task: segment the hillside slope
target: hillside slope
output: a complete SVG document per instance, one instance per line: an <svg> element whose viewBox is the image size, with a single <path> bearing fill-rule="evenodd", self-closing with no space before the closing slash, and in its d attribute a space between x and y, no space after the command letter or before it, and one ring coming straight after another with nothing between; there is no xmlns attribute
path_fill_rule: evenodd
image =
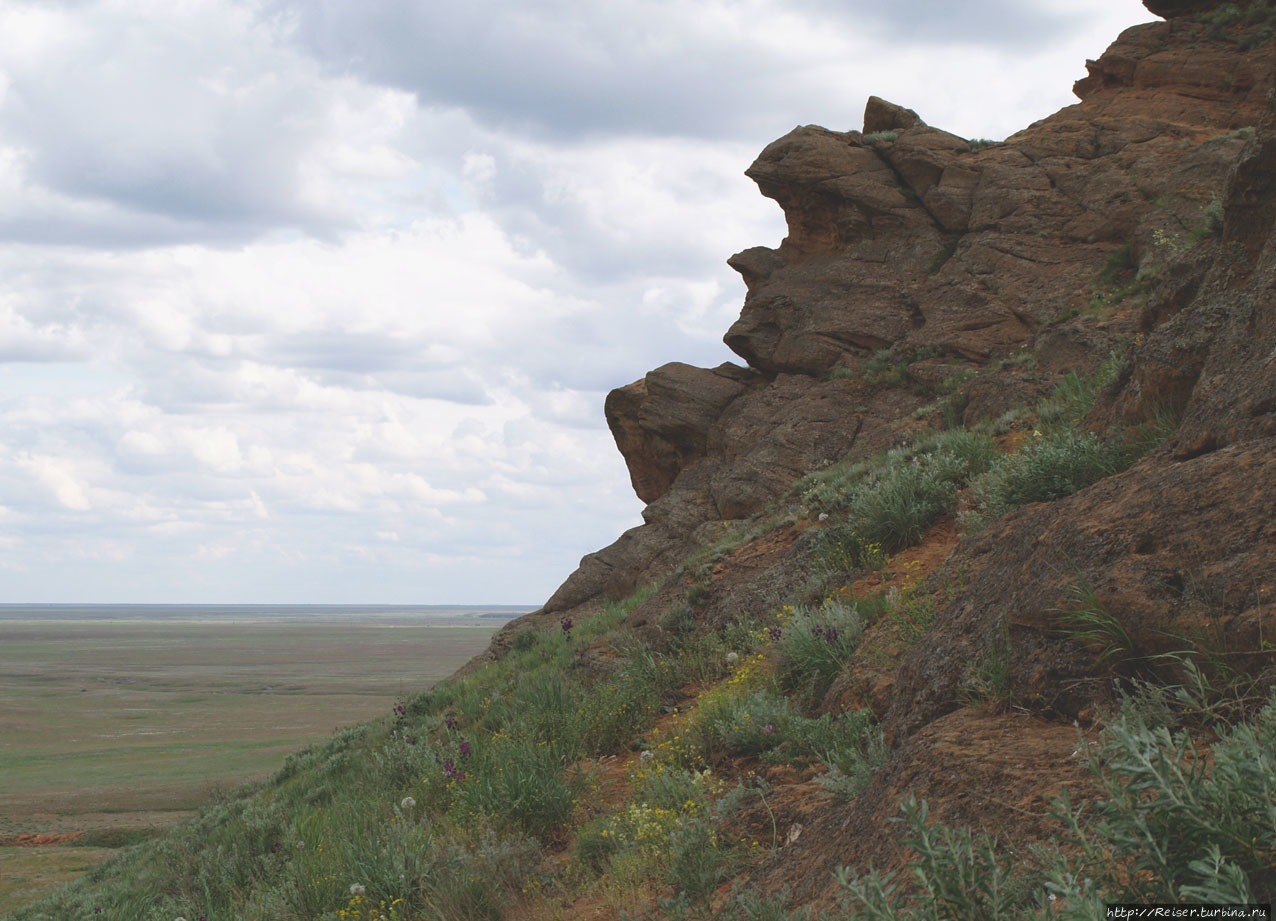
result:
<svg viewBox="0 0 1276 921"><path fill-rule="evenodd" d="M19 918L395 919L456 918L870 918L1101 917L1105 901L1265 901L1276 895L1276 710L1268 705L1276 624L1276 255L1270 245L1276 214L1276 9L1148 0L1168 21L1128 29L1075 87L1080 102L997 144L957 138L880 99L869 100L863 132L801 127L765 148L748 173L784 209L790 232L777 249L754 247L732 257L749 294L725 340L748 366L665 366L609 396L605 413L645 508L644 523L585 560L541 610L515 622L453 680L291 762L264 787L213 806L195 825L142 847Z"/></svg>

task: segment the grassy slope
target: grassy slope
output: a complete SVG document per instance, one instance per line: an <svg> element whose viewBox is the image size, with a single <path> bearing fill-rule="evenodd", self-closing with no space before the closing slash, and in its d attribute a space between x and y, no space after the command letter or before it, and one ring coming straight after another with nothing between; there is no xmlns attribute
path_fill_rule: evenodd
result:
<svg viewBox="0 0 1276 921"><path fill-rule="evenodd" d="M784 841L737 820L776 794L759 776L766 766L788 766L799 783L819 782L817 796L852 800L889 757L867 711L821 713L822 695L860 647L878 645L883 659L922 639L936 607L914 572L887 557L893 521L921 530L965 499L976 514L1074 489L1132 461L1124 442L1094 443L1074 429L1098 380L1072 379L1024 425L1014 457L999 456L986 435L944 434L866 464L847 464L796 485L805 512L830 515L816 550L820 578L770 620L700 633L670 610L659 649L640 642L624 621L643 596L558 625L522 630L507 657L417 697L384 718L340 733L327 744L291 758L268 783L221 799L191 824L121 855L66 892L16 916L20 919L322 919L326 921L598 916L789 918L781 894L728 890ZM925 804L904 804L918 859L931 881L904 898L877 876L844 878L864 918L1094 916L1104 898L1243 898L1272 892L1276 832L1265 818L1276 805L1271 762L1276 716L1253 706L1228 710L1206 680L1195 689L1145 689L1113 718L1092 765L1109 796L1087 819L1060 818L1060 834L1074 841L1066 854L1026 856L958 831L925 825ZM889 591L854 598L853 578L875 568L903 574ZM1214 773L1201 771L1192 737L1213 741ZM991 668L971 703L997 700L997 673ZM1165 856L1158 866L1146 863L1149 850ZM1144 798L1121 793L1140 783Z"/></svg>
<svg viewBox="0 0 1276 921"><path fill-rule="evenodd" d="M487 643L493 626L399 624L369 630L368 624L327 620L308 624L252 623L14 621L0 622L0 778L0 844L19 835L65 836L57 846L0 848L0 910L12 909L76 875L76 867L104 859L112 852L69 837L165 828L190 817L214 792L275 771L284 755L391 705L396 692L442 679Z"/></svg>

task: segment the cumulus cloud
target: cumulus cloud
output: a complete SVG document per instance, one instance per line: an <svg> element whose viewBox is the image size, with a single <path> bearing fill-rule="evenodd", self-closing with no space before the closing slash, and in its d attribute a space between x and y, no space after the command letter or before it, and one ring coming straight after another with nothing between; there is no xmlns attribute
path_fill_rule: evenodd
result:
<svg viewBox="0 0 1276 921"><path fill-rule="evenodd" d="M229 242L285 225L324 235L355 221L362 205L355 194L379 183L401 181L416 165L396 149L392 142L412 103L402 92L352 81L323 80L312 63L279 43L249 5L203 0L183 4L106 2L71 6L27 3L0 4L0 65L4 90L0 100L0 146L1 237L29 242L142 245L194 239Z"/></svg>
<svg viewBox="0 0 1276 921"><path fill-rule="evenodd" d="M1067 88L1121 26L1147 18L1137 0L867 4L797 0L512 4L436 5L285 0L0 2L0 516L6 528L0 589L8 600L540 602L584 555L638 522L639 505L601 417L605 393L672 359L710 366L731 358L719 338L738 312L744 286L724 262L734 250L780 241L784 220L741 174L761 146L799 122L856 128L867 94L886 95L957 133L1000 137L1068 102Z"/></svg>

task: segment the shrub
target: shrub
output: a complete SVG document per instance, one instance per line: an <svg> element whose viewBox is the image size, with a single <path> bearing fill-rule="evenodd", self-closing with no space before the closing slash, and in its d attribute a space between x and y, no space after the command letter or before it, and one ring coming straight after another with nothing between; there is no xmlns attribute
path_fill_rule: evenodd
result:
<svg viewBox="0 0 1276 921"><path fill-rule="evenodd" d="M1127 455L1121 445L1111 442L1105 443L1092 433L1063 430L1051 435L1041 435L1016 454L1005 456L989 470L972 481L972 496L978 515L970 520L977 525L999 517L1011 508L1032 502L1053 500L1072 493L1105 477L1118 472L1127 466Z"/></svg>
<svg viewBox="0 0 1276 921"><path fill-rule="evenodd" d="M915 586L903 591L893 587L884 594L884 610L886 618L895 626L897 638L902 646L911 647L928 631L938 614L938 609L931 595L921 587Z"/></svg>
<svg viewBox="0 0 1276 921"><path fill-rule="evenodd" d="M902 820L910 827L906 843L918 853L912 872L918 884L906 892L892 875L871 871L857 878L840 871L838 881L848 894L848 918L875 921L927 921L941 919L1046 917L1074 921L1104 918L1106 903L1264 903L1276 895L1276 740L1276 694L1251 723L1219 728L1217 741L1205 751L1184 731L1175 732L1147 718L1177 703L1193 704L1190 688L1145 688L1115 716L1093 747L1082 739L1079 748L1098 780L1102 796L1091 808L1072 808L1066 789L1054 808L1066 829L1062 849L1024 854L997 848L997 840L937 823L928 825L926 804L909 799L902 806Z"/></svg>
<svg viewBox="0 0 1276 921"><path fill-rule="evenodd" d="M453 777L451 784L455 813L460 821L468 814L505 818L518 830L537 838L552 838L571 816L576 799L583 787L583 777L566 769L576 756L574 748L531 736L502 734L473 747L471 756L463 765L465 778Z"/></svg>
<svg viewBox="0 0 1276 921"><path fill-rule="evenodd" d="M697 817L681 822L670 836L670 857L667 878L677 892L694 902L703 902L711 896L728 873L733 860L731 849L723 847L719 836L707 819Z"/></svg>
<svg viewBox="0 0 1276 921"><path fill-rule="evenodd" d="M987 470L996 455L992 440L985 435L958 430L941 434L932 440L920 442L910 450L890 456L884 469L858 486L852 499L853 517L857 532L864 541L879 544L890 553L912 545L935 520L955 507L957 491L973 477Z"/></svg>
<svg viewBox="0 0 1276 921"><path fill-rule="evenodd" d="M917 885L911 894L901 894L893 874L878 874L875 870L855 879L840 871L837 880L848 896L849 918L873 921L966 921L970 919L997 921L1020 918L1025 896L1024 866L999 859L996 839L972 835L969 829L957 829L938 823L927 825L928 805L909 796L901 806L902 820L910 829L905 843L917 852L918 858L912 869Z"/></svg>
<svg viewBox="0 0 1276 921"><path fill-rule="evenodd" d="M787 887L769 897L760 895L750 890L743 890L733 893L730 904L731 912L728 916L738 918L744 921L810 921L810 910L807 906L787 912L784 907L789 897L789 891Z"/></svg>
<svg viewBox="0 0 1276 921"><path fill-rule="evenodd" d="M627 747L658 713L663 695L677 684L677 670L674 663L659 656L645 643L635 642L624 649L624 663L616 673L608 679L597 682L588 692L588 702L581 700L579 704L585 724L583 730L583 749L592 754L613 754Z"/></svg>
<svg viewBox="0 0 1276 921"><path fill-rule="evenodd" d="M1227 902L1266 902L1276 894L1276 812L1276 698L1271 698L1252 723L1223 728L1208 752L1201 750L1185 730L1174 731L1146 719L1147 707L1129 704L1102 734L1099 746L1088 756L1104 795L1090 816L1062 799L1058 808L1081 851L1076 866L1058 869L1052 880L1061 897L1089 902L1101 895L1108 901L1170 902L1207 897L1210 892L1228 895ZM1169 691L1145 689L1145 696L1183 695L1185 688Z"/></svg>
<svg viewBox="0 0 1276 921"><path fill-rule="evenodd" d="M869 710L810 718L798 712L787 698L763 689L745 694L732 694L711 700L697 711L695 727L706 751L762 756L764 760L787 763L818 761L830 769L822 778L823 784L838 794L853 798L866 786L873 772L886 761L886 749Z"/></svg>
<svg viewBox="0 0 1276 921"><path fill-rule="evenodd" d="M780 654L779 677L783 687L799 693L809 702L822 699L831 684L857 649L869 620L860 613L859 603L829 599L817 608L802 605L785 611L789 616L780 629Z"/></svg>

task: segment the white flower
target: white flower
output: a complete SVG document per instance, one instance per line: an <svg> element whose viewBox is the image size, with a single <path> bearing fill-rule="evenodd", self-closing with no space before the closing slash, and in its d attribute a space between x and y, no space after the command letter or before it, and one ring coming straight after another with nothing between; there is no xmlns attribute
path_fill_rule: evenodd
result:
<svg viewBox="0 0 1276 921"><path fill-rule="evenodd" d="M366 894L366 887L359 883L354 883L349 887L350 895L360 896Z"/></svg>
<svg viewBox="0 0 1276 921"><path fill-rule="evenodd" d="M639 760L642 762L647 762L651 761L654 757L653 753L649 750L644 750L640 753Z"/></svg>
<svg viewBox="0 0 1276 921"><path fill-rule="evenodd" d="M739 658L738 654L734 651L731 651L726 654L726 662L728 666L734 666L738 662Z"/></svg>
<svg viewBox="0 0 1276 921"><path fill-rule="evenodd" d="M413 809L417 804L414 798L410 796L405 796L400 803L400 808L405 811Z"/></svg>
<svg viewBox="0 0 1276 921"><path fill-rule="evenodd" d="M822 512L817 516L817 520L821 522L825 521L829 518L828 513Z"/></svg>

